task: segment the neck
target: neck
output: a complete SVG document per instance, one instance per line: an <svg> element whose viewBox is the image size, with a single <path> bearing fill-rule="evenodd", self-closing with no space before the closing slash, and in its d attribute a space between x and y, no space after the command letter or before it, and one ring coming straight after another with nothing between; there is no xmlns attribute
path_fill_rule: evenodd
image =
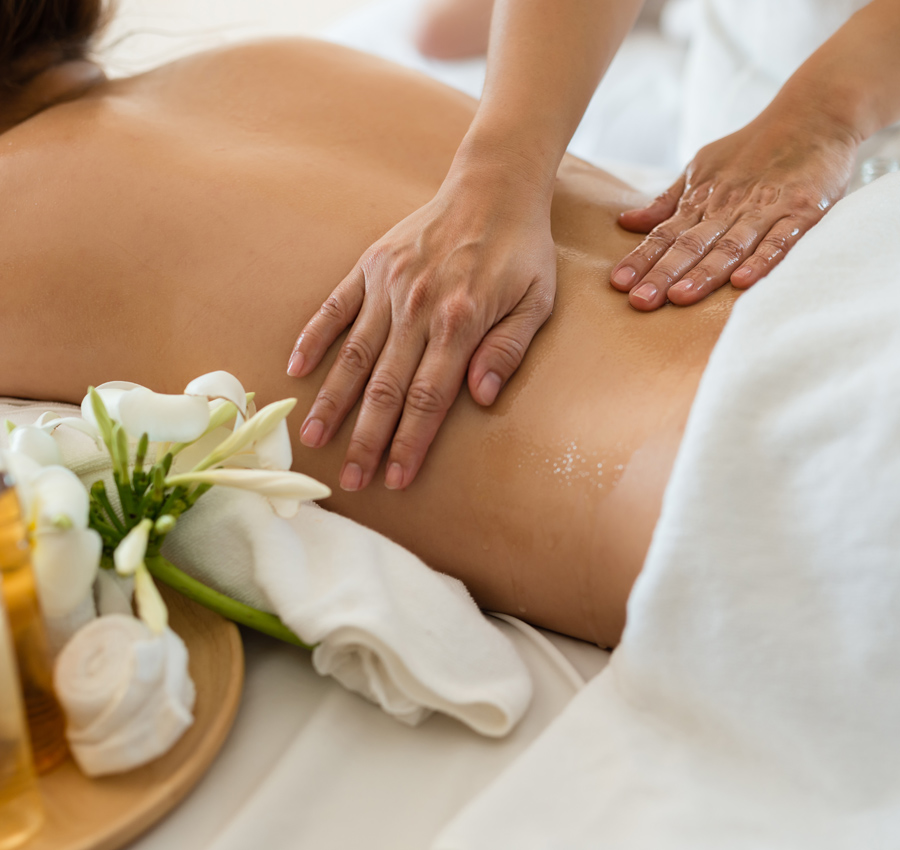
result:
<svg viewBox="0 0 900 850"><path fill-rule="evenodd" d="M34 76L19 90L7 98L0 100L0 134L10 129L49 107L77 99L95 85L106 79L104 72L99 66L88 60L72 60L55 65Z"/></svg>

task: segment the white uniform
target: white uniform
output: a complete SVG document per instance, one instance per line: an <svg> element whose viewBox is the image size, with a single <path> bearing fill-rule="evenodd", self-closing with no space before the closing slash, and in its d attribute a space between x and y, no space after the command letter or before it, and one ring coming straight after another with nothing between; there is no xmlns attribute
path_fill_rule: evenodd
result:
<svg viewBox="0 0 900 850"><path fill-rule="evenodd" d="M679 149L680 156L686 164L704 145L743 127L768 105L791 74L855 12L871 0L701 0L697 26L692 38L685 78L685 99Z"/></svg>

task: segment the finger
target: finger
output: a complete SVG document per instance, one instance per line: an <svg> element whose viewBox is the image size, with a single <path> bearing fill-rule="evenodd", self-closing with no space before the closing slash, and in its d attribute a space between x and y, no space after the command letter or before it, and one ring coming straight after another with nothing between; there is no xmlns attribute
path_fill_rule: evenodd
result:
<svg viewBox="0 0 900 850"><path fill-rule="evenodd" d="M612 272L610 280L612 285L620 291L629 291L639 284L644 276L665 254L682 234L699 223L703 215L695 208L691 207L655 227L640 244L620 262Z"/></svg>
<svg viewBox="0 0 900 850"><path fill-rule="evenodd" d="M646 233L667 219L671 218L674 214L685 187L685 176L683 175L664 192L643 208L626 211L620 214L618 221L623 228L630 231Z"/></svg>
<svg viewBox="0 0 900 850"><path fill-rule="evenodd" d="M410 385L399 426L392 442L388 460L385 484L389 489L403 489L409 486L418 473L427 452L450 407L457 397L464 378L471 351L467 350L464 357L460 357L461 349L433 338L426 349L419 367Z"/></svg>
<svg viewBox="0 0 900 850"><path fill-rule="evenodd" d="M365 388L362 406L352 433L339 479L342 489L352 492L363 489L370 483L390 442L404 407L410 385L422 359L426 344L424 337L405 339L390 338Z"/></svg>
<svg viewBox="0 0 900 850"><path fill-rule="evenodd" d="M807 230L795 216L789 216L778 221L764 237L754 252L731 276L731 282L736 288L746 289L765 276L779 263Z"/></svg>
<svg viewBox="0 0 900 850"><path fill-rule="evenodd" d="M317 448L328 443L358 399L361 394L387 339L390 328L390 309L376 309L372 307L361 315L339 350L337 357L320 389L300 432L300 440L306 447Z"/></svg>
<svg viewBox="0 0 900 850"><path fill-rule="evenodd" d="M473 399L480 405L489 406L494 402L500 391L519 366L534 336L550 315L553 305L552 292L534 283L518 305L485 336L472 357L468 369L468 386Z"/></svg>
<svg viewBox="0 0 900 850"><path fill-rule="evenodd" d="M632 290L629 297L630 303L638 309L645 310L655 309L666 303L668 289L687 272L699 263L721 237L726 234L729 226L722 221L707 219L682 233Z"/></svg>
<svg viewBox="0 0 900 850"><path fill-rule="evenodd" d="M287 372L290 376L297 377L305 376L315 369L330 346L345 329L354 322L363 304L365 293L365 276L359 264L335 289L304 328L297 340L290 356Z"/></svg>
<svg viewBox="0 0 900 850"><path fill-rule="evenodd" d="M734 270L750 256L772 224L771 220L761 224L758 219L748 217L739 221L718 240L704 259L679 281L668 289L668 299L679 306L687 306L697 302L726 283Z"/></svg>

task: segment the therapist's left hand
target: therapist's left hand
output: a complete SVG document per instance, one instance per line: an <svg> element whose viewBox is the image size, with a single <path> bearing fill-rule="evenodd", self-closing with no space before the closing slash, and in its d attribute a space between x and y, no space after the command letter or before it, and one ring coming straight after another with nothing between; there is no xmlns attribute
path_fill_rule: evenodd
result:
<svg viewBox="0 0 900 850"><path fill-rule="evenodd" d="M624 229L648 234L647 238L615 267L610 277L613 287L629 294L630 305L639 310L652 311L669 302L683 306L695 304L730 280L734 288L745 289L767 275L843 194L852 175L858 143L849 132L818 115L795 117L766 111L743 129L701 149L677 182L647 207L622 213L618 221Z"/></svg>

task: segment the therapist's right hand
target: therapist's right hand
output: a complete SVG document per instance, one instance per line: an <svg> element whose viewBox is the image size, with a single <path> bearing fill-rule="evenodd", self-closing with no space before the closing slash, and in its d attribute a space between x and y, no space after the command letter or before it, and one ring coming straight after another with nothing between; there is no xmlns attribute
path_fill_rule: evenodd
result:
<svg viewBox="0 0 900 850"><path fill-rule="evenodd" d="M340 474L341 488L357 492L372 481L389 446L384 485L391 489L403 489L413 481L440 426L466 378L472 398L481 405L490 406L520 364L535 333L550 315L556 293L556 254L550 231L550 195L524 177L498 167L449 176L433 200L398 224L365 252L351 272L335 289L300 334L290 360L289 374L303 377L315 369L339 334L350 329L301 429L300 441L311 448L327 445L360 397L362 402Z"/></svg>

